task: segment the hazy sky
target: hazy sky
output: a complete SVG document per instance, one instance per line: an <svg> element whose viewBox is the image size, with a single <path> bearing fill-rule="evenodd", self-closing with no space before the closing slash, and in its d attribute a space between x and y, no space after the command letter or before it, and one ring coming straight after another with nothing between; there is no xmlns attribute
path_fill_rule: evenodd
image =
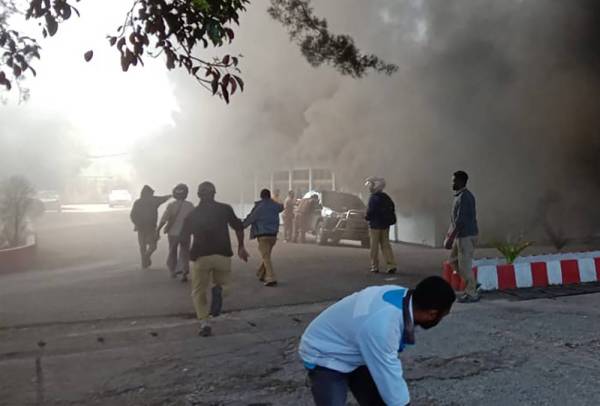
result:
<svg viewBox="0 0 600 406"><path fill-rule="evenodd" d="M121 0L110 0L94 1L86 0L76 5L82 14L81 18L73 17L61 25L55 37L39 40L43 48L41 61L35 61L35 67L39 76L27 80L26 85L31 91L31 100L18 108L32 115L40 113L64 120L89 148L92 154L108 154L126 152L134 142L159 130L164 127L173 125L172 114L177 105L167 73L161 62L147 58L145 69L132 69L128 74L121 71L118 51L108 46L106 35L112 33L122 23L129 2ZM24 23L14 22L40 37L37 25L31 22ZM85 63L82 53L93 48L95 55L91 63Z"/></svg>

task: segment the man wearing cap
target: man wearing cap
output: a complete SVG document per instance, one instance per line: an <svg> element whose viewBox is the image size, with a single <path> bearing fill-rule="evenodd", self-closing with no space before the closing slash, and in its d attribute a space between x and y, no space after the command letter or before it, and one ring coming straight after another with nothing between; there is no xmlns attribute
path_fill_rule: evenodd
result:
<svg viewBox="0 0 600 406"><path fill-rule="evenodd" d="M169 203L161 218L158 228L158 233L164 226L164 233L168 235L169 252L167 262L167 266L172 278L176 278L178 274L181 275L181 281L186 283L189 272L189 239L182 239L183 224L185 219L194 209L194 205L190 202L186 200L189 191L187 185L180 183L173 190L174 202Z"/></svg>
<svg viewBox="0 0 600 406"><path fill-rule="evenodd" d="M157 248L157 242L159 238L157 230L158 210L159 206L171 198L171 195L159 196L154 196L154 191L150 186L146 185L141 189L140 198L135 201L130 214L130 218L134 225L134 229L138 234L138 240L141 258L141 263L143 270L151 266L151 256Z"/></svg>
<svg viewBox="0 0 600 406"><path fill-rule="evenodd" d="M379 251L381 248L386 264L386 271L391 274L396 272L396 264L393 251L390 244L389 235L390 227L396 223L395 206L391 198L382 190L386 187L384 178L371 177L366 179L365 184L371 194L369 199L366 217L369 226L370 246L371 273L379 273Z"/></svg>
<svg viewBox="0 0 600 406"><path fill-rule="evenodd" d="M208 321L209 315L216 317L221 313L223 292L229 282L231 271L231 259L233 255L228 226L235 230L238 244L238 257L247 263L248 255L244 246L243 222L236 216L231 206L226 204L215 201L216 188L211 182L203 182L198 187L199 205L185 218L182 236L185 239L193 238L190 254L190 258L193 262L192 273L192 296L197 318L200 322L199 336L209 336L213 333ZM207 300L207 291L210 284L212 277L211 305L209 310Z"/></svg>

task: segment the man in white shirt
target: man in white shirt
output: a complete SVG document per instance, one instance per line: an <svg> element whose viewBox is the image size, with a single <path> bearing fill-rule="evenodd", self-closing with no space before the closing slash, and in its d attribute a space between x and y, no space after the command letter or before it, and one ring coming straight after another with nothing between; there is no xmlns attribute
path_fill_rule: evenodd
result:
<svg viewBox="0 0 600 406"><path fill-rule="evenodd" d="M164 233L168 235L169 253L167 261L167 265L172 278L176 278L180 274L182 282L186 282L189 272L189 247L190 243L189 239L182 237L182 233L184 221L188 214L194 210L193 204L186 200L189 191L187 185L183 184L178 184L173 190L173 196L176 200L168 205L160 221L158 231L165 227Z"/></svg>

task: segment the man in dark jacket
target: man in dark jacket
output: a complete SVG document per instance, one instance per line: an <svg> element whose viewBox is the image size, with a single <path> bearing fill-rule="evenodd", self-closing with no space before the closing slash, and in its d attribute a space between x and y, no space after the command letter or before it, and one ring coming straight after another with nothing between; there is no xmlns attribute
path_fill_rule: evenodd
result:
<svg viewBox="0 0 600 406"><path fill-rule="evenodd" d="M368 204L366 219L369 224L370 246L371 272L375 273L379 272L379 248L382 252L386 263L386 271L391 274L396 272L396 264L390 242L389 237L389 230L392 225L396 223L395 207L392 200L383 190L385 187L385 180L381 178L369 177L365 183L371 194Z"/></svg>
<svg viewBox="0 0 600 406"><path fill-rule="evenodd" d="M451 223L444 245L446 249L452 249L449 261L466 282L466 288L463 296L459 297L458 301L463 303L476 302L480 299L477 289L477 284L472 269L472 262L478 235L478 228L476 212L476 204L474 196L467 188L468 176L466 172L462 171L458 171L453 174L452 187L455 193L454 203L451 214Z"/></svg>
<svg viewBox="0 0 600 406"><path fill-rule="evenodd" d="M258 248L262 258L262 262L257 272L257 276L264 285L270 287L276 286L277 282L273 267L271 258L272 250L276 243L279 229L279 215L284 209L283 205L272 199L269 189L263 189L260 194L261 200L256 202L252 210L243 223L244 227L251 226L250 238L258 240Z"/></svg>
<svg viewBox="0 0 600 406"><path fill-rule="evenodd" d="M138 234L138 240L141 258L141 263L143 270L151 266L151 256L157 247L157 242L159 238L157 230L158 210L159 206L171 198L171 195L159 196L154 196L154 191L150 186L146 185L141 189L140 198L135 201L130 214L130 218L134 225L134 229Z"/></svg>
<svg viewBox="0 0 600 406"><path fill-rule="evenodd" d="M212 334L212 329L208 322L210 316L216 317L222 312L222 299L231 276L231 258L233 254L229 232L229 227L235 231L238 244L238 256L246 263L249 258L244 246L244 235L242 222L235 214L230 205L215 201L216 187L210 182L203 182L198 187L199 204L184 220L182 239L187 240L193 239L189 258L193 261L192 274L192 296L197 318L200 323L199 336L208 336ZM212 284L211 305L208 309L207 289Z"/></svg>

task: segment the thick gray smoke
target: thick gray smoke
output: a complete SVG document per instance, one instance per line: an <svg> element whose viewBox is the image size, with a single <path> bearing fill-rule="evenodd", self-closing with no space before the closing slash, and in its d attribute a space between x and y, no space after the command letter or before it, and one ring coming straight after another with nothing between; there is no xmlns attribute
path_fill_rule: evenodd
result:
<svg viewBox="0 0 600 406"><path fill-rule="evenodd" d="M77 175L81 169L87 165L87 155L84 146L77 139L74 132L65 119L52 116L44 116L34 109L28 109L20 107L3 106L0 112L0 180L15 175L25 176L37 190L51 189L63 192L65 185Z"/></svg>
<svg viewBox="0 0 600 406"><path fill-rule="evenodd" d="M182 179L194 183L205 178L213 178L232 199L243 182L251 182L249 174L256 171L310 165L335 168L339 182L348 189L360 190L362 180L369 175L384 176L400 210L406 214L429 213L445 224L451 194L449 188L452 171L464 168L471 176L471 188L478 198L482 233L486 239L524 232L530 238L543 238L544 224L572 236L586 236L598 231L599 219L594 208L600 185L600 118L599 114L600 4L592 0L555 1L543 0L470 1L324 0L315 2L317 12L328 19L333 31L351 33L362 48L400 65L399 72L390 77L374 75L359 81L341 77L329 69L312 70L279 26L268 19L263 4L254 4L242 24L235 47L244 54L243 67L248 90L228 107L210 99L185 78L175 78L181 111L174 132L160 137L161 148L141 147L138 161L141 177L162 176L160 181L170 185Z"/></svg>

